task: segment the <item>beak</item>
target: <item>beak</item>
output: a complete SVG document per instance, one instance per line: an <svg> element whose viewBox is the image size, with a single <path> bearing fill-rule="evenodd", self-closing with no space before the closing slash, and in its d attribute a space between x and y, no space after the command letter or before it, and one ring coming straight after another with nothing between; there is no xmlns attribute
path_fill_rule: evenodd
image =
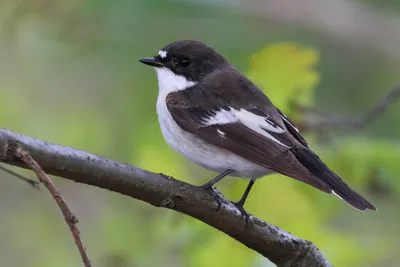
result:
<svg viewBox="0 0 400 267"><path fill-rule="evenodd" d="M152 58L145 58L138 60L142 63L150 66L157 67L163 67L164 65L155 58L154 57Z"/></svg>

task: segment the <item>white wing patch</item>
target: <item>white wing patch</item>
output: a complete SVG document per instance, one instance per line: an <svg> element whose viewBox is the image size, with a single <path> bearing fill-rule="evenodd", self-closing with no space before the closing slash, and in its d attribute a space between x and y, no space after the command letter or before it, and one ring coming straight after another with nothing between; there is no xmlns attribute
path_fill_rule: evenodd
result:
<svg viewBox="0 0 400 267"><path fill-rule="evenodd" d="M268 118L260 116L246 110L242 109L238 111L237 110L236 115L241 123L254 130L254 126L258 126L262 131L264 129L271 132L279 133L283 133L284 129L275 124L270 122Z"/></svg>
<svg viewBox="0 0 400 267"><path fill-rule="evenodd" d="M204 121L205 126L229 124L239 122L248 128L257 133L262 135L276 143L282 146L289 148L289 147L281 142L269 133L270 132L276 133L280 134L286 131L278 125L269 120L265 117L257 115L244 109L236 110L238 109L229 108L228 110L224 109L218 111L214 116L206 118ZM217 130L221 136L220 130Z"/></svg>
<svg viewBox="0 0 400 267"><path fill-rule="evenodd" d="M204 123L208 126L220 124L227 124L234 123L238 121L238 119L235 114L234 109L231 108L228 110L223 109L216 112L215 116L206 118L204 121Z"/></svg>
<svg viewBox="0 0 400 267"><path fill-rule="evenodd" d="M276 126L271 124L267 122L267 118L260 116L243 109L236 111L236 115L241 123L243 124L250 129L264 136L278 144L285 147L290 148L284 144L270 134L269 135L268 131L278 133L284 133L284 129L276 125Z"/></svg>
<svg viewBox="0 0 400 267"><path fill-rule="evenodd" d="M222 137L225 138L225 133L218 129L217 130L218 134Z"/></svg>
<svg viewBox="0 0 400 267"><path fill-rule="evenodd" d="M165 58L167 57L167 51L163 50L160 50L158 54L159 54L160 57L164 59Z"/></svg>

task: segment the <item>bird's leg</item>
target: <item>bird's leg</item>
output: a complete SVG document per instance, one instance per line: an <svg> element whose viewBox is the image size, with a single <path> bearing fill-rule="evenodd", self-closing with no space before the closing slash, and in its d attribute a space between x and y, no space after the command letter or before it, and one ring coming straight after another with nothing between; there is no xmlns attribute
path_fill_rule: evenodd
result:
<svg viewBox="0 0 400 267"><path fill-rule="evenodd" d="M234 204L245 218L246 222L246 227L247 227L249 220L249 215L243 207L246 200L252 187L253 187L255 181L252 179L251 179L247 187L240 200L236 202L232 202L230 203Z"/></svg>
<svg viewBox="0 0 400 267"><path fill-rule="evenodd" d="M200 187L204 189L211 188L218 182L228 175L232 173L235 170L229 169L226 170L218 175L210 181L206 183L205 184L200 186Z"/></svg>
<svg viewBox="0 0 400 267"><path fill-rule="evenodd" d="M210 181L200 186L199 187L207 191L212 195L214 199L218 204L217 211L220 208L222 203L221 202L220 196L214 191L213 186L219 181L225 177L233 172L235 170L229 169L226 170L218 175Z"/></svg>

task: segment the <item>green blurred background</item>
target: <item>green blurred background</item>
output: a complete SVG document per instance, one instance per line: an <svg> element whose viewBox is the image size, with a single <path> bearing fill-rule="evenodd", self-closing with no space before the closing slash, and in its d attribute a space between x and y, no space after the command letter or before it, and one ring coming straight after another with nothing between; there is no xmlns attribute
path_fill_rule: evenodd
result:
<svg viewBox="0 0 400 267"><path fill-rule="evenodd" d="M0 4L0 126L26 135L84 150L156 172L162 172L194 184L201 184L216 175L187 161L166 145L159 130L155 109L157 94L157 82L155 72L138 62L139 58L155 55L161 47L176 39L200 39L214 47L269 94L274 103L300 123L305 118L292 110L288 104L292 100L332 113L347 116L358 115L368 110L387 92L400 81L400 2L392 0L345 1L341 0L238 0L234 1L88 0L2 0ZM394 104L387 112L360 131L334 128L322 138L311 132L305 134L315 151L355 189L372 201L380 212L357 212L335 197L324 194L296 181L275 174L259 181L245 206L249 212L300 237L314 242L335 266L398 266L399 245L400 139L399 105ZM234 240L194 219L103 190L57 178L53 179L80 222L81 233L94 266L104 267L153 266L172 266L265 267L273 264ZM80 256L58 209L46 190L38 191L4 173L0 173L0 266L82 266ZM227 198L234 200L240 197L247 182L239 179L226 179L218 185ZM29 177L34 177L29 171L17 170Z"/></svg>

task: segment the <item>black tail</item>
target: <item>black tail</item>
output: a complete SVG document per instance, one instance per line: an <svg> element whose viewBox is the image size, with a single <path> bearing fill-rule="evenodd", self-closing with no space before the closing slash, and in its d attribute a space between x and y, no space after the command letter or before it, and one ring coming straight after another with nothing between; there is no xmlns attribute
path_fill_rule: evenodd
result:
<svg viewBox="0 0 400 267"><path fill-rule="evenodd" d="M354 191L338 176L325 165L315 153L308 149L295 149L293 153L299 162L305 167L316 177L320 179L326 183L332 189L332 193L336 195L348 204L353 207L359 210L363 211L367 209L376 210L376 209L373 205L360 195Z"/></svg>

